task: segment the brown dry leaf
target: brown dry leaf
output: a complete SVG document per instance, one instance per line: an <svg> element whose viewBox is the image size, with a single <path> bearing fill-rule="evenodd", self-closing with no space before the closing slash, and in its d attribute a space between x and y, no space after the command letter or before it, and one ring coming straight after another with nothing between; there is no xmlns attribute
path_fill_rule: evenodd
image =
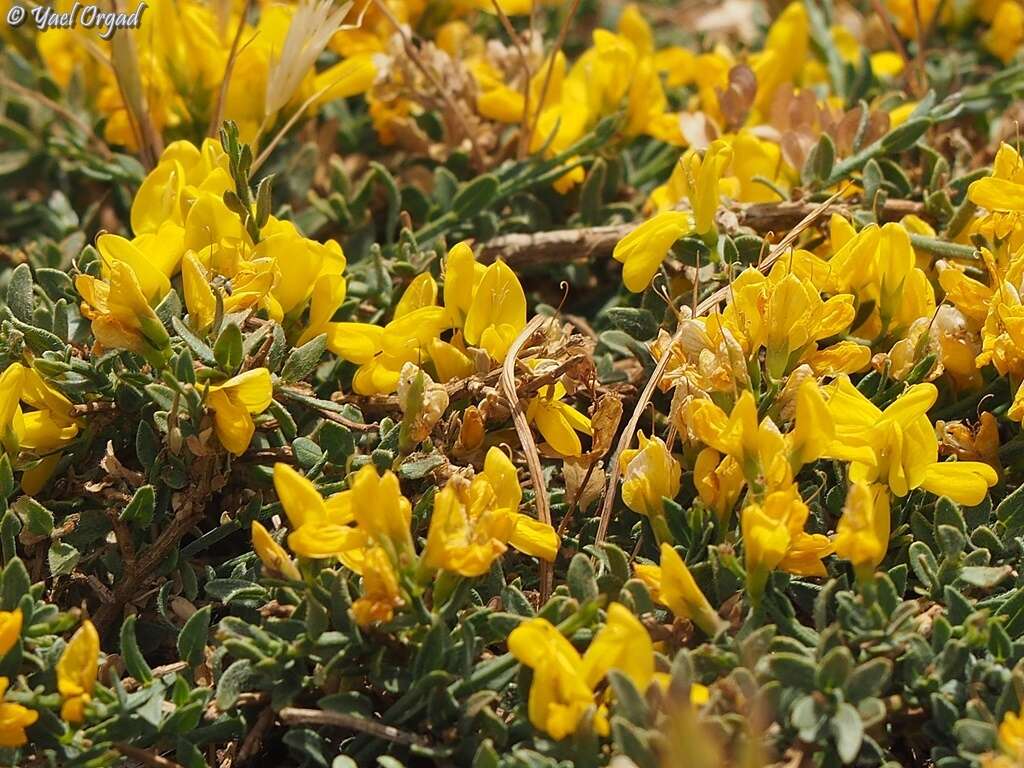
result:
<svg viewBox="0 0 1024 768"><path fill-rule="evenodd" d="M606 477L602 462L597 462L591 471L591 461L586 459L579 459L567 458L563 464L563 475L565 482L566 490L565 499L571 504L578 499L578 507L580 511L586 512L603 494Z"/></svg>
<svg viewBox="0 0 1024 768"><path fill-rule="evenodd" d="M753 71L743 63L730 69L728 76L728 86L723 90L717 88L720 108L725 119L728 130L735 131L745 123L757 93L757 80Z"/></svg>
<svg viewBox="0 0 1024 768"><path fill-rule="evenodd" d="M591 450L586 454L591 460L604 457L612 445L620 424L623 413L623 407L621 399L618 395L610 392L601 396L596 405L591 421L593 432Z"/></svg>
<svg viewBox="0 0 1024 768"><path fill-rule="evenodd" d="M714 123L702 112L680 112L679 117L679 123L681 132L690 147L697 150L706 149L718 136L718 130Z"/></svg>
<svg viewBox="0 0 1024 768"><path fill-rule="evenodd" d="M143 474L126 468L115 456L112 442L108 441L106 448L106 452L103 458L100 462L100 467L107 473L110 478L124 481L130 485L135 486L142 486L145 482L145 478Z"/></svg>

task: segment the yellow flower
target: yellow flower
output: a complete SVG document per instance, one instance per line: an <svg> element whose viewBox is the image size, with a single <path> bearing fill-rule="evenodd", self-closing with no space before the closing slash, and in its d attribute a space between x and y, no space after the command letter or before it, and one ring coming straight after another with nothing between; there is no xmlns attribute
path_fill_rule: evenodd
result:
<svg viewBox="0 0 1024 768"><path fill-rule="evenodd" d="M508 638L508 647L513 656L534 671L528 699L528 715L532 725L557 740L561 740L575 731L584 713L594 705L594 695L583 674L583 662L578 652L547 619L533 618L513 629Z"/></svg>
<svg viewBox="0 0 1024 768"><path fill-rule="evenodd" d="M1020 714L1009 710L1005 715L998 729L998 743L1000 748L1006 755L1016 758L1024 758L1024 708Z"/></svg>
<svg viewBox="0 0 1024 768"><path fill-rule="evenodd" d="M930 316L935 310L934 290L923 271L915 266L915 255L906 228L895 222L879 227L873 224L867 226L844 244L829 262L833 279L839 289L854 294L860 304L874 303L874 308L867 320L854 330L855 335L866 338L875 338L895 329L904 329L920 317Z"/></svg>
<svg viewBox="0 0 1024 768"><path fill-rule="evenodd" d="M701 157L691 149L679 161L682 171L684 195L688 198L694 219L694 232L699 235L705 235L715 228L715 215L719 202L719 183L725 170L732 160L732 149L728 143L722 140L715 140Z"/></svg>
<svg viewBox="0 0 1024 768"><path fill-rule="evenodd" d="M377 545L386 548L398 567L408 565L414 556L414 547L410 528L412 510L410 502L401 494L398 478L389 470L380 476L373 465L367 465L358 471L350 481L352 513L360 529L370 536Z"/></svg>
<svg viewBox="0 0 1024 768"><path fill-rule="evenodd" d="M487 268L473 294L473 299L465 319L464 332L467 343L485 349L495 361L502 361L515 338L526 325L526 299L521 284L513 271L503 262L499 260Z"/></svg>
<svg viewBox="0 0 1024 768"><path fill-rule="evenodd" d="M785 489L768 493L762 503L751 503L744 507L741 514L741 524L748 591L754 601L758 600L763 592L769 573L777 568L788 572L806 576L826 576L826 571L821 559L833 551L832 543L823 534L808 534L803 530L810 511L800 498L795 487L791 485Z"/></svg>
<svg viewBox="0 0 1024 768"><path fill-rule="evenodd" d="M445 260L444 285L443 295L445 308L449 315L449 322L453 327L462 328L473 302L477 287L482 280L486 267L478 263L474 254L467 242L463 241L457 244L450 249Z"/></svg>
<svg viewBox="0 0 1024 768"><path fill-rule="evenodd" d="M902 36L909 39L918 39L923 30L930 27L939 8L942 3L938 0L886 0L886 5L894 18L896 27ZM951 7L946 6L943 11L944 20L948 19L952 11Z"/></svg>
<svg viewBox="0 0 1024 768"><path fill-rule="evenodd" d="M324 500L313 484L289 465L278 463L274 465L274 485L279 499L293 529L288 538L289 548L299 556L316 559L321 558L337 557L352 570L359 571L361 558L359 554L368 544L367 534L354 526L355 518L352 509L352 490L343 491Z"/></svg>
<svg viewBox="0 0 1024 768"><path fill-rule="evenodd" d="M401 318L420 308L435 305L437 299L438 287L432 275L425 271L412 280L395 307L394 314L395 319Z"/></svg>
<svg viewBox="0 0 1024 768"><path fill-rule="evenodd" d="M591 420L561 400L567 393L565 388L559 381L542 388L529 404L526 413L528 420L535 425L551 448L563 456L579 456L582 452L581 442L576 432L592 435Z"/></svg>
<svg viewBox="0 0 1024 768"><path fill-rule="evenodd" d="M968 189L968 198L980 207L992 211L1007 213L1015 213L1024 212L1024 163L1015 148L1006 143L1002 143L994 160L992 175L972 182Z"/></svg>
<svg viewBox="0 0 1024 768"><path fill-rule="evenodd" d="M837 555L851 562L859 578L869 577L882 561L888 548L890 532L890 502L887 489L881 485L869 485L865 483L854 483L850 486L842 516L837 526L834 542Z"/></svg>
<svg viewBox="0 0 1024 768"><path fill-rule="evenodd" d="M0 747L7 748L13 748L24 746L29 741L24 729L36 723L39 713L16 703L7 702L2 699L8 687L9 681L7 677L0 677Z"/></svg>
<svg viewBox="0 0 1024 768"><path fill-rule="evenodd" d="M748 357L754 355L763 346L766 350L766 368L772 379L779 380L805 359L818 352L816 342L838 334L849 326L855 315L852 295L842 294L823 300L812 278L815 272L823 276L828 274L828 266L806 251L797 251L791 264L778 262L767 278L754 268L748 268L731 284L733 299L721 315L721 324L730 330L745 348ZM858 363L867 364L871 352L865 347ZM799 273L806 269L808 276Z"/></svg>
<svg viewBox="0 0 1024 768"><path fill-rule="evenodd" d="M368 626L375 623L391 621L395 609L402 606L404 602L396 573L390 557L381 547L375 546L366 550L361 572L362 580L362 594L353 604L351 609L356 622L361 626Z"/></svg>
<svg viewBox="0 0 1024 768"><path fill-rule="evenodd" d="M614 247L613 258L623 264L623 281L627 289L635 293L643 291L649 286L672 245L679 239L693 230L693 218L689 212L664 211L659 213L639 226L627 235Z"/></svg>
<svg viewBox="0 0 1024 768"><path fill-rule="evenodd" d="M75 281L76 288L83 299L82 314L92 321L92 330L99 345L112 349L124 349L142 355L154 366L161 367L170 356L169 335L144 295L135 272L125 261L114 261L109 267L109 283L87 275L79 275Z"/></svg>
<svg viewBox="0 0 1024 768"><path fill-rule="evenodd" d="M697 456L694 466L694 483L701 501L712 510L723 525L727 523L731 512L745 483L741 467L732 456L723 456L713 448L704 448Z"/></svg>
<svg viewBox="0 0 1024 768"><path fill-rule="evenodd" d="M206 329L215 321L217 300L215 294L209 283L205 268L193 251L189 251L183 256L181 271L185 304L188 311L190 323L197 330L201 331Z"/></svg>
<svg viewBox="0 0 1024 768"><path fill-rule="evenodd" d="M435 498L423 559L424 565L432 569L442 569L469 577L480 576L487 572L495 559L505 552L508 544L527 554L551 561L555 559L560 539L552 527L519 513L521 491L514 466L501 449L493 446L486 455L484 471L468 482L457 476L452 477Z"/></svg>
<svg viewBox="0 0 1024 768"><path fill-rule="evenodd" d="M266 410L272 401L273 387L269 371L265 368L257 368L239 374L219 385L210 385L207 390L207 405L213 411L216 433L222 445L233 454L240 455L247 449L255 431L255 426L252 416Z"/></svg>
<svg viewBox="0 0 1024 768"><path fill-rule="evenodd" d="M273 539L267 529L257 521L252 521L251 532L254 550L262 562L265 569L272 575L279 575L285 579L296 581L301 581L301 575L285 549Z"/></svg>
<svg viewBox="0 0 1024 768"><path fill-rule="evenodd" d="M981 503L990 487L997 482L996 472L987 464L971 461L939 462L937 438L927 413L936 400L937 391L933 384L918 384L910 387L882 412L852 385L847 377L841 377L826 389L829 395L828 406L835 425L835 440L825 455L850 462L850 479L855 482L883 482L899 498L917 488L947 496L958 503L971 506Z"/></svg>
<svg viewBox="0 0 1024 768"><path fill-rule="evenodd" d="M506 551L508 539L515 524L508 509L497 506L493 490L485 478L478 476L470 482L460 477L452 477L435 497L426 546L423 555L424 565L432 569L441 569L469 577L477 577L487 572L494 560Z"/></svg>
<svg viewBox="0 0 1024 768"><path fill-rule="evenodd" d="M767 114L772 100L780 88L793 82L803 67L807 59L810 41L810 25L806 9L802 2L791 2L776 19L770 27L762 50L751 57L751 65L758 85L755 105L760 113Z"/></svg>
<svg viewBox="0 0 1024 768"><path fill-rule="evenodd" d="M701 628L709 637L713 637L725 623L714 610L699 588L684 561L670 544L662 543L660 551L661 559L661 566L643 564L635 566L635 575L647 585L654 599L660 603L666 605L677 617L688 619Z"/></svg>
<svg viewBox="0 0 1024 768"><path fill-rule="evenodd" d="M10 453L13 460L19 459L18 452L24 450L42 459L37 463L26 461L21 481L22 491L33 496L42 489L60 458L60 450L75 438L79 429L77 422L72 418L73 406L62 394L45 382L36 370L15 362L6 368L0 376L0 444ZM26 405L33 410L23 411L22 404ZM19 460L14 467L22 465Z"/></svg>
<svg viewBox="0 0 1024 768"><path fill-rule="evenodd" d="M314 91L319 92L326 89L311 106L317 106L334 100L346 98L367 92L373 85L379 73L372 55L367 53L348 57L317 74L314 81Z"/></svg>
<svg viewBox="0 0 1024 768"><path fill-rule="evenodd" d="M664 515L663 498L674 499L678 494L680 486L681 466L672 455L663 441L657 437L647 438L642 431L638 433L640 448L624 450L620 458L620 467L622 474L622 495L624 503L634 512L651 517Z"/></svg>
<svg viewBox="0 0 1024 768"><path fill-rule="evenodd" d="M516 659L534 671L528 699L528 713L531 724L558 741L575 732L585 712L595 706L594 689L611 669L617 669L629 677L641 692L645 690L654 678L653 644L644 626L621 604L613 603L609 606L607 623L598 631L583 657L547 619L536 618L523 622L509 634L508 649ZM594 720L595 730L602 735L608 735L608 723L602 707L597 710Z"/></svg>
<svg viewBox="0 0 1024 768"><path fill-rule="evenodd" d="M4 656L13 648L20 638L22 629L23 617L22 613L20 609L16 609L12 612L0 611L0 657Z"/></svg>
<svg viewBox="0 0 1024 768"><path fill-rule="evenodd" d="M792 477L791 463L787 460L786 441L770 418L766 417L759 423L757 416L757 406L750 390L744 390L728 416L709 399L693 399L678 413L682 428L715 450L730 457L736 462L747 481L759 486L766 484L772 488L785 485Z"/></svg>
<svg viewBox="0 0 1024 768"><path fill-rule="evenodd" d="M91 700L98 670L98 660L100 649L98 633L90 620L85 620L69 641L56 667L59 691L63 702L60 716L68 722L74 724L81 723L85 718L85 707Z"/></svg>

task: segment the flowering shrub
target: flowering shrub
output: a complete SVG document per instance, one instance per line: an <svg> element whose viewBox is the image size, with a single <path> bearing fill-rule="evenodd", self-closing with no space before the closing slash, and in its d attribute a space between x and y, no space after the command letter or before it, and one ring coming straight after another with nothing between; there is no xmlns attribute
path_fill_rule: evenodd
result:
<svg viewBox="0 0 1024 768"><path fill-rule="evenodd" d="M1024 764L1024 174L1017 120L1024 91L1024 10L1019 2L651 3L383 0L224 3L154 0L137 30L3 28L0 39L0 729L2 766L402 766L931 766L1001 768Z"/></svg>

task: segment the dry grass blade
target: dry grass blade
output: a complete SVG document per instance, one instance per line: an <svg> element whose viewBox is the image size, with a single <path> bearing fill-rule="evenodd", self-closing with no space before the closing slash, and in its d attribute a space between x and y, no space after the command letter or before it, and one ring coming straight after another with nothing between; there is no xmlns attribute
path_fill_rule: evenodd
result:
<svg viewBox="0 0 1024 768"><path fill-rule="evenodd" d="M524 112L524 120L528 121L526 135L522 145L528 148L532 145L533 138L540 120L543 105L546 101L558 53L564 46L571 23L580 5L580 0L573 0L550 55L543 82L539 94L537 107L534 115L531 120L529 115ZM533 21L531 14L531 29ZM538 4L534 3L534 10Z"/></svg>
<svg viewBox="0 0 1024 768"><path fill-rule="evenodd" d="M515 365L520 351L526 343L550 318L538 315L529 322L510 347L503 363L499 385L508 402L515 428L524 451L534 490L538 520L551 526L551 515L543 473L538 450L525 414L521 406L515 383ZM553 574L550 563L542 560L540 566L540 598L542 603L547 600L551 592Z"/></svg>
<svg viewBox="0 0 1024 768"><path fill-rule="evenodd" d="M609 461L608 479L602 503L600 520L594 543L599 545L605 538L609 524L620 477L619 456L629 447L642 415L665 371L671 358L670 354L663 354L652 375L643 390ZM814 223L845 190L841 189L811 211L774 247L758 268L764 273L793 244L802 231ZM714 292L697 306L694 316L704 315L728 297L731 288L727 285ZM679 341L678 331L672 343Z"/></svg>
<svg viewBox="0 0 1024 768"><path fill-rule="evenodd" d="M149 168L154 167L164 148L162 138L152 122L141 77L137 50L134 37L130 35L115 35L111 42L111 63L115 76L116 82L145 165Z"/></svg>
<svg viewBox="0 0 1024 768"><path fill-rule="evenodd" d="M299 5L291 20L282 48L280 56L272 61L267 81L264 108L265 118L270 119L291 100L303 79L312 68L336 31L342 28L342 22L354 3L350 1L334 9L331 0L307 0Z"/></svg>
<svg viewBox="0 0 1024 768"><path fill-rule="evenodd" d="M279 716L283 722L290 724L326 725L369 734L388 741L409 746L414 745L426 745L426 740L414 734L408 733L397 728L364 718L332 711L291 707L285 707L280 711Z"/></svg>
<svg viewBox="0 0 1024 768"><path fill-rule="evenodd" d="M245 8L240 16L229 54L213 111L207 133L211 137L216 137L221 123L224 105L237 57L245 47L239 48L241 37L254 0L246 0ZM254 40L255 36L248 41Z"/></svg>

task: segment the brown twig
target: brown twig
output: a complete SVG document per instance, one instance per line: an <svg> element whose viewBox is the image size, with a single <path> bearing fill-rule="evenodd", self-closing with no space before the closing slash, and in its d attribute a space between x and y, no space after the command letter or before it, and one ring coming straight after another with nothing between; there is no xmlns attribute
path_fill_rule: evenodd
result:
<svg viewBox="0 0 1024 768"><path fill-rule="evenodd" d="M119 753L126 757L148 766L155 768L184 768L179 763L144 749L138 748L126 743L117 742L112 745Z"/></svg>
<svg viewBox="0 0 1024 768"><path fill-rule="evenodd" d="M617 492L620 475L619 457L631 444L641 416L666 370L672 355L666 350L659 360L638 401L609 461L609 474L602 504L600 519L595 538L595 544L600 544L606 536ZM767 272L774 263L796 240L799 234L829 209L831 205L844 191L844 187L813 209L776 245L758 267L761 272ZM694 316L704 315L728 297L732 286L726 285L713 293L698 305ZM678 342L683 329L679 328L673 340L672 345Z"/></svg>
<svg viewBox="0 0 1024 768"><path fill-rule="evenodd" d="M513 234L496 237L484 243L479 257L483 263L491 263L499 257L514 269L536 269L558 264L589 261L609 256L618 242L638 226L640 222L626 224L550 231L531 234ZM720 217L735 215L736 224L761 233L789 230L814 209L816 205L797 201L780 203L757 203L724 210ZM880 218L885 221L897 220L909 214L925 215L924 203L909 200L893 199L885 202L880 212ZM830 205L827 211L850 215L850 209L846 204Z"/></svg>
<svg viewBox="0 0 1024 768"><path fill-rule="evenodd" d="M153 668L152 673L154 678L159 678L166 675L183 671L188 668L187 662L180 661ZM121 683L126 692L132 692L139 689L143 683L132 677L124 678Z"/></svg>
<svg viewBox="0 0 1024 768"><path fill-rule="evenodd" d="M279 712L280 719L287 724L323 725L336 727L368 734L387 741L408 746L425 746L428 742L422 737L379 722L338 712L324 710L286 707Z"/></svg>
<svg viewBox="0 0 1024 768"><path fill-rule="evenodd" d="M206 512L206 502L212 491L213 474L215 466L213 457L208 457L195 463L200 474L188 498L175 512L175 517L151 545L144 548L137 557L125 562L123 575L114 590L114 602L100 604L95 616L96 627L102 632L116 620L126 604L150 584L158 572L158 567L171 551L192 527Z"/></svg>
<svg viewBox="0 0 1024 768"><path fill-rule="evenodd" d="M235 764L240 766L245 764L254 756L262 743L263 735L274 722L275 714L272 707L268 706L262 710L255 723L242 742L236 757Z"/></svg>
<svg viewBox="0 0 1024 768"><path fill-rule="evenodd" d="M521 406L515 383L515 365L521 349L549 318L538 314L526 326L513 342L505 357L499 382L499 386L508 403L514 424L524 452L533 486L538 520L551 526L551 517L544 477L539 455L526 415ZM540 600L543 604L551 594L553 575L551 564L544 560L540 560Z"/></svg>

